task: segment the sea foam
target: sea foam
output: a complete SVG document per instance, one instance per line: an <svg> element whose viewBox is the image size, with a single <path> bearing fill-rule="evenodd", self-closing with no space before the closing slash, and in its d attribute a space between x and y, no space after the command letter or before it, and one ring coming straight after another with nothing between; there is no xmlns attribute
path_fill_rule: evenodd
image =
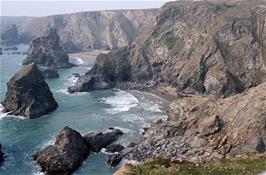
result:
<svg viewBox="0 0 266 175"><path fill-rule="evenodd" d="M130 108L132 108L138 105L139 103L138 99L134 96L126 91L125 91L120 90L116 91L114 96L103 98L102 97L102 101L106 104L110 105L111 107L110 109L106 109L107 113L112 114L116 114L121 112L125 112L130 110Z"/></svg>

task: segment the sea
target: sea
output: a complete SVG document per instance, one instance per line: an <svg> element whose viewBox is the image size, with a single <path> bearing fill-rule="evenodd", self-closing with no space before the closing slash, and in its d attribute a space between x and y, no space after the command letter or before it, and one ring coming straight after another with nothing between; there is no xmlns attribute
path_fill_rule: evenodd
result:
<svg viewBox="0 0 266 175"><path fill-rule="evenodd" d="M68 126L83 134L93 131L103 131L111 127L117 128L122 130L125 134L116 142L124 144L139 141L143 126L147 127L150 121L161 118L165 121L166 117L166 105L162 99L150 93L137 91L125 91L117 89L86 92L81 92L70 94L67 91L67 87L73 85L77 79L71 74L76 73L82 74L88 71L91 67L84 65L82 60L77 58L69 60L79 66L68 69L62 69L58 70L60 78L56 79L50 79L46 81L59 105L56 111L35 119L31 119L20 116L13 116L0 112L0 141L2 145L2 150L5 154L5 161L0 167L0 175L39 175L43 174L39 166L33 159L33 155L38 151L54 143L56 136L63 127ZM0 55L0 101L4 100L7 88L6 84L12 76L20 70L23 66L21 61L27 56L22 54L27 50L27 45L17 45L18 50L21 54L12 54L11 50L3 50L3 55ZM111 175L117 168L109 168L106 163L109 156L102 150L99 154L92 153L83 163L79 169L73 175ZM0 106L0 110L4 107Z"/></svg>

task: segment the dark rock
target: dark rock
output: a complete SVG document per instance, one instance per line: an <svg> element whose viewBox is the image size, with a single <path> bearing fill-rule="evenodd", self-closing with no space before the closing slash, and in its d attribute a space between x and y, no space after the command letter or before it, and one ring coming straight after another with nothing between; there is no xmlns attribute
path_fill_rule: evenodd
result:
<svg viewBox="0 0 266 175"><path fill-rule="evenodd" d="M111 144L113 145L108 145L106 148L106 152L113 153L120 152L126 148L122 145L120 144Z"/></svg>
<svg viewBox="0 0 266 175"><path fill-rule="evenodd" d="M94 132L84 135L84 137L86 140L91 150L95 152L99 152L102 148L104 148L112 143L117 140L119 136L123 135L123 132L117 129L115 129L108 131L103 133L103 132L98 133Z"/></svg>
<svg viewBox="0 0 266 175"><path fill-rule="evenodd" d="M78 73L73 73L72 75L77 78L81 77L82 76Z"/></svg>
<svg viewBox="0 0 266 175"><path fill-rule="evenodd" d="M121 161L123 159L123 155L121 154L114 154L110 155L107 161L107 165L110 167L116 167Z"/></svg>
<svg viewBox="0 0 266 175"><path fill-rule="evenodd" d="M128 61L129 55L129 50L128 48L124 48L105 54L99 54L96 59L96 61L92 69L87 73L79 78L75 86L71 87L68 89L70 93L77 92L77 91L82 92L82 91L99 90L111 88L120 83L121 82L126 82L130 80L130 65Z"/></svg>
<svg viewBox="0 0 266 175"><path fill-rule="evenodd" d="M9 47L2 49L7 51L11 50L14 50L12 51L18 50L18 48L14 46L15 47Z"/></svg>
<svg viewBox="0 0 266 175"><path fill-rule="evenodd" d="M4 160L4 154L1 150L1 143L0 146L0 166L1 164Z"/></svg>
<svg viewBox="0 0 266 175"><path fill-rule="evenodd" d="M44 78L49 79L59 78L59 74L58 74L57 70L51 69L46 69L42 71L42 75L43 73Z"/></svg>
<svg viewBox="0 0 266 175"><path fill-rule="evenodd" d="M11 78L7 84L7 91L5 99L2 103L4 108L3 112L9 112L9 114L14 115L28 116L32 118L40 116L48 113L56 109L58 105L53 96L41 72L36 65L37 64L32 63L32 64L25 66L21 71L17 73Z"/></svg>
<svg viewBox="0 0 266 175"><path fill-rule="evenodd" d="M39 163L41 167L43 172L47 175L69 175L81 165L82 161L86 159L90 153L89 148L85 139L76 131L68 127L66 127L62 129L57 137L54 145L49 146L42 150L37 153L34 157L35 160Z"/></svg>
<svg viewBox="0 0 266 175"><path fill-rule="evenodd" d="M21 54L21 52L13 52L10 54Z"/></svg>
<svg viewBox="0 0 266 175"><path fill-rule="evenodd" d="M17 28L15 24L10 25L12 26L7 26L1 33L1 44L6 45L14 45L19 43L19 37Z"/></svg>
<svg viewBox="0 0 266 175"><path fill-rule="evenodd" d="M30 42L27 56L23 61L23 65L29 64L33 62L41 65L46 67L55 68L69 68L74 66L73 64L69 63L69 58L67 54L62 49L60 45L60 40L58 35L55 29L53 28L49 28L46 36L37 37Z"/></svg>

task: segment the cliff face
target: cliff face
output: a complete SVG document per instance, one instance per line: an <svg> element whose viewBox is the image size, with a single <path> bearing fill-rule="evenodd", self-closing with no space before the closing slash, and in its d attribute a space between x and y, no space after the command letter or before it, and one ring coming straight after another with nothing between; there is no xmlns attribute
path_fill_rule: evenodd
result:
<svg viewBox="0 0 266 175"><path fill-rule="evenodd" d="M238 155L261 153L266 152L266 135L265 124L266 118L265 114L266 108L266 84L264 83L256 87L251 88L247 91L227 98L217 99L210 97L195 96L195 95L184 96L174 101L170 106L168 113L169 116L168 121L164 122L152 124L143 134L144 138L143 142L136 147L128 157L133 159L142 161L153 157L154 155L163 157L192 162L199 162L204 160L216 158L231 157Z"/></svg>
<svg viewBox="0 0 266 175"><path fill-rule="evenodd" d="M148 10L128 10L106 11L97 11L68 14L34 18L28 17L23 18L21 17L1 17L1 25L2 23L1 32L5 25L17 24L20 36L22 42L28 43L33 37L42 35L45 31L45 27L49 24L56 28L61 39L64 50L69 51L81 50L100 49L114 49L129 46L136 37L139 32L140 32L141 28L150 22L155 20L155 17L158 11L157 9L152 9Z"/></svg>
<svg viewBox="0 0 266 175"><path fill-rule="evenodd" d="M190 2L171 2L166 4L161 8L155 25L144 41L139 38L133 47L132 54L132 70L133 80L140 81L146 76L146 80L158 81L162 83L170 84L177 87L177 91L185 91L200 94L211 94L227 96L241 91L246 88L257 85L264 81L266 77L266 56L265 52L266 30L265 24L266 20L266 8L265 3L259 2L254 4L250 2L232 3Z"/></svg>
<svg viewBox="0 0 266 175"><path fill-rule="evenodd" d="M180 1L166 3L160 10L155 23L146 28L137 38L130 49L129 60L130 63L131 81L143 83L149 81L156 85L161 84L171 85L177 88L177 92L182 92L198 94L212 94L220 96L228 96L242 91L247 88L258 85L266 80L266 29L265 25L266 19L266 9L265 2L240 2L236 3L232 2L228 3L199 1L191 2Z"/></svg>
<svg viewBox="0 0 266 175"><path fill-rule="evenodd" d="M17 28L15 24L14 24L10 26L6 26L2 31L1 34L1 44L6 45L12 45L17 44L19 43L19 39L18 32Z"/></svg>

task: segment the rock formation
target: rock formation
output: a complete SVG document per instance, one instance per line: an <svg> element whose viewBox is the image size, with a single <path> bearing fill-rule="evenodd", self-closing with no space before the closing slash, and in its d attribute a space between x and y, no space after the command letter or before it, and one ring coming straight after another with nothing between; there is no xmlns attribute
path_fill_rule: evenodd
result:
<svg viewBox="0 0 266 175"><path fill-rule="evenodd" d="M50 79L59 78L59 74L58 74L57 70L53 69L46 69L42 70L42 73L45 79Z"/></svg>
<svg viewBox="0 0 266 175"><path fill-rule="evenodd" d="M43 36L37 37L30 42L29 47L27 54L27 56L23 61L24 66L33 62L46 67L53 68L69 68L74 66L73 64L69 63L69 58L67 54L62 49L59 42L60 42L59 36L54 28L50 27L49 29L48 27L47 35Z"/></svg>
<svg viewBox="0 0 266 175"><path fill-rule="evenodd" d="M143 142L135 148L129 156L136 160L145 160L154 156L160 156L173 159L195 162L213 158L232 157L239 155L262 153L266 152L266 114L266 83L265 83L236 95L222 99L201 96L189 95L184 96L178 99L171 104L168 111L169 116L168 121L152 125L143 135Z"/></svg>
<svg viewBox="0 0 266 175"><path fill-rule="evenodd" d="M153 26L146 28L137 38L130 49L130 51L124 50L125 54L119 53L124 57L124 63L120 63L120 70L126 69L129 73L126 80L121 79L119 83L115 83L119 87L121 83L130 81L136 83L146 86L150 84L155 87L166 85L176 87L177 92L197 94L212 94L218 96L226 97L240 92L251 87L258 85L266 80L266 50L264 42L266 39L266 29L264 26L266 18L266 13L265 2L261 1L245 1L236 3L232 2L225 3L219 2L196 1L192 3L187 1L168 2L161 8ZM82 83L82 79L86 79L95 75L95 71L90 71L78 81L77 85L74 89L78 91L87 91L92 89L86 86L87 80ZM99 71L96 77L105 77L109 75L109 72L103 72ZM97 70L101 70L100 65L104 70L104 64L96 64ZM112 70L116 68L116 64L110 64L114 66L108 68ZM108 62L116 62L118 56ZM114 83L106 83L114 88Z"/></svg>
<svg viewBox="0 0 266 175"><path fill-rule="evenodd" d="M56 109L58 105L53 96L48 86L43 77L42 73L34 63L33 63L26 66L12 77L7 84L7 91L6 96L2 104L4 108L3 112L9 112L10 115L15 115L28 116L32 118L40 116L48 113Z"/></svg>
<svg viewBox="0 0 266 175"><path fill-rule="evenodd" d="M20 42L27 43L35 37L43 35L46 31L44 30L49 23L56 28L62 43L62 48L68 52L97 49L115 49L129 46L134 40L139 32L150 22L155 20L158 9L144 9L142 10L125 10L103 11L97 11L83 12L59 15L55 15L47 17L1 17L0 20L1 24L0 28L1 34L6 26L13 24L17 24L20 37Z"/></svg>
<svg viewBox="0 0 266 175"><path fill-rule="evenodd" d="M19 43L19 38L17 28L15 24L11 24L13 25L7 26L1 31L1 41L0 43L3 45L8 45L6 46L14 45Z"/></svg>
<svg viewBox="0 0 266 175"><path fill-rule="evenodd" d="M104 148L112 143L117 140L119 136L123 135L123 132L117 129L113 129L109 131L104 133L102 132L97 133L95 132L89 133L84 136L90 148L93 152L98 152L103 148Z"/></svg>
<svg viewBox="0 0 266 175"><path fill-rule="evenodd" d="M126 81L130 80L130 66L128 60L127 62L129 52L127 48L123 48L123 49L108 53L109 54L100 54L96 59L95 64L91 70L85 75L80 77L79 78L75 86L68 88L69 92L84 91L93 90L106 89L114 87L117 83Z"/></svg>
<svg viewBox="0 0 266 175"><path fill-rule="evenodd" d="M64 127L59 133L59 134L56 138L54 145L49 146L42 150L38 152L34 155L34 159L39 163L41 167L43 172L47 175L61 174L68 175L74 171L81 165L82 161L86 159L89 155L91 151L95 152L99 152L103 148L107 146L117 140L119 136L123 134L120 130L116 129L112 129L106 132L98 132L100 133L93 132L82 136L76 131L68 127Z"/></svg>
<svg viewBox="0 0 266 175"><path fill-rule="evenodd" d="M1 150L1 143L0 146L0 166L1 164L4 160L4 154Z"/></svg>
<svg viewBox="0 0 266 175"><path fill-rule="evenodd" d="M35 156L36 161L40 164L41 167L43 172L44 172L48 175L61 174L66 174L66 175L70 174L79 167L82 162L82 161L86 159L90 152L90 151L87 144L85 139L76 131L68 127L64 127L60 132L56 139L55 144L48 147L38 152Z"/></svg>

